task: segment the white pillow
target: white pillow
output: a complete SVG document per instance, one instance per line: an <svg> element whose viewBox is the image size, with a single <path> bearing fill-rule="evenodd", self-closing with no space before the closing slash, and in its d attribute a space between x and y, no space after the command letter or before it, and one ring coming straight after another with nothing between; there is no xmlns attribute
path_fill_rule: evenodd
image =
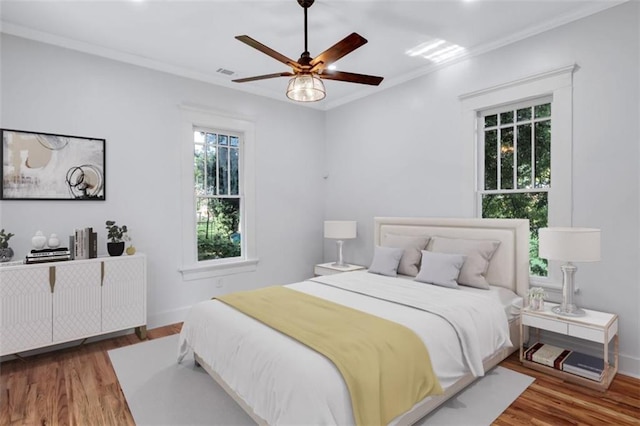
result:
<svg viewBox="0 0 640 426"><path fill-rule="evenodd" d="M435 253L428 251L422 251L422 262L420 270L414 281L418 281L445 287L452 288L459 288L457 279L461 269L465 261L465 256L458 254Z"/></svg>
<svg viewBox="0 0 640 426"><path fill-rule="evenodd" d="M466 256L465 262L461 269L458 279L459 284L488 290L490 287L485 277L490 261L501 241L451 238L441 237L432 237L428 248L433 252L462 254Z"/></svg>
<svg viewBox="0 0 640 426"><path fill-rule="evenodd" d="M417 275L421 257L421 250L425 249L429 240L429 236L412 236L392 234L385 234L383 242L383 246L388 247L403 248L404 251L398 267L398 273L401 274L415 277Z"/></svg>
<svg viewBox="0 0 640 426"><path fill-rule="evenodd" d="M368 272L389 276L396 276L399 263L405 249L397 248L376 246L374 252L373 260L369 268Z"/></svg>

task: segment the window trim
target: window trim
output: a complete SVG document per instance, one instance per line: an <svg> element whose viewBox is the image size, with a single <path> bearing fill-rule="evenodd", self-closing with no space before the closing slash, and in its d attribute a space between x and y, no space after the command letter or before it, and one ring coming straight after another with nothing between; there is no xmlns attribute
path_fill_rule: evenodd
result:
<svg viewBox="0 0 640 426"><path fill-rule="evenodd" d="M572 147L573 127L572 88L573 73L578 67L574 64L568 66L523 78L518 80L461 95L459 98L462 104L462 135L465 141L473 141L473 177L469 179L474 189L474 215L478 218L481 213L480 183L479 179L480 157L478 127L480 112L548 96L552 98L551 121L552 119L551 172L553 183L549 192L548 221L549 226L572 226L573 199L572 192ZM562 288L562 277L559 261L549 261L549 274L548 278L538 277L530 277L530 284L557 290Z"/></svg>
<svg viewBox="0 0 640 426"><path fill-rule="evenodd" d="M259 260L257 255L255 219L256 215L255 192L255 123L245 118L230 116L220 112L180 104L182 119L180 132L181 160L182 252L181 266L179 268L184 280L194 280L255 271ZM241 186L240 191L243 201L244 214L242 218L243 240L243 255L239 257L198 261L197 256L195 197L193 186L194 166L194 148L193 135L194 127L199 127L224 130L242 135L241 176Z"/></svg>

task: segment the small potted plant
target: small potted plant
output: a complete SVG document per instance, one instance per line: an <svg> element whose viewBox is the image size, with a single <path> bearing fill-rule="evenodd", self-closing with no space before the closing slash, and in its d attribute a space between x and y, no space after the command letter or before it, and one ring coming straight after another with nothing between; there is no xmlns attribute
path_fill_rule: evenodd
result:
<svg viewBox="0 0 640 426"><path fill-rule="evenodd" d="M118 226L115 221L107 220L106 223L106 229L108 229L107 239L109 240L107 243L107 248L109 255L114 256L120 256L124 251L125 245L124 241L128 239L127 234L128 230L126 225Z"/></svg>
<svg viewBox="0 0 640 426"><path fill-rule="evenodd" d="M14 254L13 249L10 247L8 242L13 235L15 234L11 233L5 233L5 229L0 229L0 262L6 262L11 260Z"/></svg>
<svg viewBox="0 0 640 426"><path fill-rule="evenodd" d="M528 293L529 299L529 303L530 309L538 311L544 310L544 299L546 296L544 289L540 287L536 287L529 289Z"/></svg>

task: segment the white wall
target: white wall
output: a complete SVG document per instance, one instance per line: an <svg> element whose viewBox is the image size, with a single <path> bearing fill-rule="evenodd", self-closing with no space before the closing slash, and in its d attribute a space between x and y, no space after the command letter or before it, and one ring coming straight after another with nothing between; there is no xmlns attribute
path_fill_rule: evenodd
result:
<svg viewBox="0 0 640 426"><path fill-rule="evenodd" d="M602 228L602 262L579 265L577 277L581 290L576 302L584 307L617 313L620 317L620 347L623 370L640 376L640 294L638 256L639 214L639 128L639 4L633 1L528 39L453 65L402 85L328 112L326 121L327 157L326 218L358 220L358 240L345 242L345 259L350 262L368 265L373 254L373 216L451 216L468 217L474 215L474 141L461 139L462 116L459 95L576 63L579 67L574 76L573 201L573 225ZM335 258L333 243L325 243L325 259Z"/></svg>
<svg viewBox="0 0 640 426"><path fill-rule="evenodd" d="M188 306L223 292L272 284L282 284L301 280L311 275L315 264L322 260L323 181L324 141L323 112L215 86L3 34L1 49L2 128L8 128L102 138L106 138L106 202L54 201L0 201L1 226L17 235L10 241L18 259L24 257L30 248L30 239L37 230L66 237L77 227L92 226L99 234L99 251L106 254L104 222L109 219L128 225L135 247L148 255L148 310L150 327L181 321ZM216 288L217 280L183 281L178 269L181 257L180 160L180 139L181 110L177 106L181 103L189 103L237 115L255 122L256 136L257 243L260 262L255 273L222 277L223 288Z"/></svg>

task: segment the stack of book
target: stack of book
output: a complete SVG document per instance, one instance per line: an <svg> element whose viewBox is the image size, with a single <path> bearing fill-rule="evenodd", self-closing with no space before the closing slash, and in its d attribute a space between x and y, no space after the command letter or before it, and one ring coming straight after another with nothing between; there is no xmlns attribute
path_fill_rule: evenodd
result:
<svg viewBox="0 0 640 426"><path fill-rule="evenodd" d="M71 253L69 249L63 247L61 248L54 248L40 249L38 250L34 249L28 254L27 254L25 263L29 264L71 260Z"/></svg>
<svg viewBox="0 0 640 426"><path fill-rule="evenodd" d="M569 350L538 342L525 351L525 359L557 369L562 370L562 363L571 352Z"/></svg>
<svg viewBox="0 0 640 426"><path fill-rule="evenodd" d="M72 258L77 259L82 259L97 258L97 233L90 227L85 228L75 229L74 235L70 236L69 243L72 250Z"/></svg>
<svg viewBox="0 0 640 426"><path fill-rule="evenodd" d="M586 378L597 381L601 381L604 374L605 367L603 359L598 357L585 354L579 352L557 347L551 345L538 342L527 349L524 354L524 359L531 361Z"/></svg>
<svg viewBox="0 0 640 426"><path fill-rule="evenodd" d="M573 351L566 359L563 364L563 370L570 373L589 379L597 381L601 381L603 377L605 368L603 359L598 357L589 355L582 353Z"/></svg>

